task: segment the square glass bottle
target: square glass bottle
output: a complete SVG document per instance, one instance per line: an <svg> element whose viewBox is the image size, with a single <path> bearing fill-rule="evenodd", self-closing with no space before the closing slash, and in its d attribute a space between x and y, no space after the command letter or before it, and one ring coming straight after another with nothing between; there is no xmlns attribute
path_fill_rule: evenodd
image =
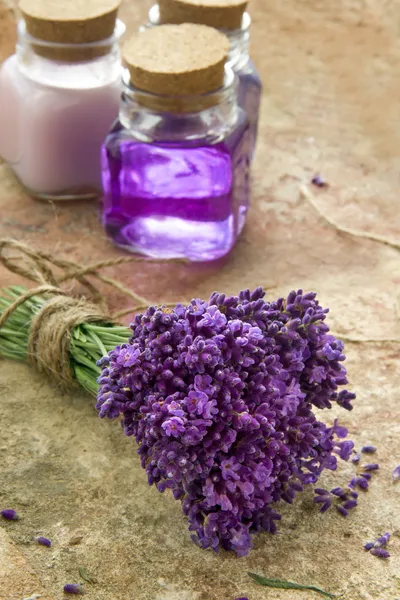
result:
<svg viewBox="0 0 400 600"><path fill-rule="evenodd" d="M102 151L102 170L104 197L103 220L105 230L116 244L131 251L158 258L185 258L192 261L212 261L225 256L233 247L244 225L249 204L250 133L246 115L237 104L235 77L231 68L224 66L229 45L224 35L209 27L188 24L179 26L167 25L140 33L127 44L124 57L127 66L119 118L106 139Z"/></svg>

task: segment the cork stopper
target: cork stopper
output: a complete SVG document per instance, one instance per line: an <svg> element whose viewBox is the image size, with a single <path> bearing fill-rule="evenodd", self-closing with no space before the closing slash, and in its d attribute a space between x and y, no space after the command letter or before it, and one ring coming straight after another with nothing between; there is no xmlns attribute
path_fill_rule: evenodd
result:
<svg viewBox="0 0 400 600"><path fill-rule="evenodd" d="M54 60L71 61L89 60L108 53L111 48L110 43L103 45L99 42L109 39L113 34L116 23L117 15L121 0L20 0L19 9L25 23L27 33L45 44L32 44L35 52L40 55ZM93 46L82 46L96 44Z"/></svg>
<svg viewBox="0 0 400 600"><path fill-rule="evenodd" d="M206 25L214 27L218 29L233 30L241 27L242 19L249 0L158 0L160 16L160 23L166 23L179 24L187 22Z"/></svg>
<svg viewBox="0 0 400 600"><path fill-rule="evenodd" d="M193 109L193 102L202 103L198 110L216 103L216 99L198 97L219 90L224 85L224 67L229 53L229 40L225 35L210 27L188 23L180 25L167 25L145 30L135 35L126 42L123 48L123 58L129 72L131 84L140 90L160 97L142 97L141 102L156 109L178 112L187 112Z"/></svg>

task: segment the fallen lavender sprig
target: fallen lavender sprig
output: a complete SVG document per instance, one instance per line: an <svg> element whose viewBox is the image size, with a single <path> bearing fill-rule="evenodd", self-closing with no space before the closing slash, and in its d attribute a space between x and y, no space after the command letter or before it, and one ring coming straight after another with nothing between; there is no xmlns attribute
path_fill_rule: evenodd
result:
<svg viewBox="0 0 400 600"><path fill-rule="evenodd" d="M355 444L345 439L347 430L336 422L330 428L317 419L311 408L331 408L333 402L350 411L354 394L338 389L347 383L342 342L331 335L325 321L327 310L320 307L314 293L291 292L287 298L265 302L262 287L252 292L244 290L236 298L214 293L208 301L194 300L187 306L177 305L174 310L152 307L134 319L130 342L117 347L98 363L102 367L97 405L100 417L114 419L121 416L125 435L134 435L139 446L138 451L150 485L154 484L161 493L170 488L188 518L192 539L203 548L234 550L240 556L246 555L252 545L251 534L263 530L274 533L280 516L272 506L281 500L291 503L305 485L316 482L324 468L336 470L338 456L347 461Z"/></svg>
<svg viewBox="0 0 400 600"><path fill-rule="evenodd" d="M385 548L391 536L389 532L387 532L379 538L374 542L369 542L364 545L364 549L379 558L389 558L390 554Z"/></svg>
<svg viewBox="0 0 400 600"><path fill-rule="evenodd" d="M279 589L291 589L312 591L317 593L325 597L330 598L336 598L336 596L317 587L313 585L306 585L293 582L276 578L268 578L262 575L256 574L257 573L248 572L248 574L257 584L268 587Z"/></svg>
<svg viewBox="0 0 400 600"><path fill-rule="evenodd" d="M335 500L334 506L341 516L348 517L348 511L351 510L357 506L358 493L348 488L344 488L336 487L329 491L321 488L317 488L313 491L316 495L313 502L321 504L320 512L326 512L332 505Z"/></svg>

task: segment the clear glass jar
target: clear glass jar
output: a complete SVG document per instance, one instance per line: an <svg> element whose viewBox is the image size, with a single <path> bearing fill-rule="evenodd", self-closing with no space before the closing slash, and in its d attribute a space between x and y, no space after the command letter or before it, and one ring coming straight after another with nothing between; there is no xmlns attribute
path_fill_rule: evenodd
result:
<svg viewBox="0 0 400 600"><path fill-rule="evenodd" d="M15 54L4 62L0 71L0 155L11 168L30 196L48 200L65 200L97 197L101 191L100 151L102 142L110 127L118 114L121 90L121 66L118 42L125 29L124 24L118 20L113 36L109 39L87 44L62 44L46 42L32 37L27 33L25 23L22 19L18 25L18 40Z"/></svg>
<svg viewBox="0 0 400 600"><path fill-rule="evenodd" d="M238 83L237 90L239 106L246 112L249 122L250 128L252 155L253 156L255 148L257 136L260 106L262 91L262 83L254 64L249 55L250 36L251 16L246 12L243 16L241 28L234 30L221 29L226 34L230 42L230 50L227 64L233 69L238 78ZM149 10L148 22L143 28L153 27L160 25L160 16L158 3Z"/></svg>
<svg viewBox="0 0 400 600"><path fill-rule="evenodd" d="M227 66L224 87L216 92L184 99L184 105L191 107L191 112L167 112L171 106L183 100L146 93L130 86L128 72L124 77L124 87L119 119L106 139L102 151L102 172L104 197L103 220L106 233L118 246L155 258L184 258L194 261L212 261L225 256L233 247L244 225L249 203L250 132L247 117L237 104L234 73Z"/></svg>

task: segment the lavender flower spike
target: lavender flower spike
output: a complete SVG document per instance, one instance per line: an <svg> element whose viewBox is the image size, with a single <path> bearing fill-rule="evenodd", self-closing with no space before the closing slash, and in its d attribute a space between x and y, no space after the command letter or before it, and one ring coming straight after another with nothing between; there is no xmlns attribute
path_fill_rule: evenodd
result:
<svg viewBox="0 0 400 600"><path fill-rule="evenodd" d="M0 513L2 517L6 520L17 520L19 519L18 515L16 511L12 509L5 509L0 512Z"/></svg>
<svg viewBox="0 0 400 600"><path fill-rule="evenodd" d="M85 593L81 585L75 584L65 584L63 589L64 593L68 594L83 595Z"/></svg>
<svg viewBox="0 0 400 600"><path fill-rule="evenodd" d="M116 348L100 361L101 373L96 407L101 418L121 418L125 435L135 436L142 465L146 471L149 483L162 492L169 489L182 506L192 538L201 548L233 550L240 556L247 555L252 545L252 534L262 531L275 532L280 516L274 507L282 500L290 503L307 483L316 483L323 469L336 469L338 455L347 460L353 448L352 442L336 440L347 435L347 430L336 422L331 428L317 419L313 409L330 409L334 403L346 410L352 410L353 394L341 388L347 384L343 343L331 335L325 322L328 311L320 306L315 294L294 290L285 298L267 302L263 288L244 290L232 298L216 292L206 301L195 299L188 305L178 305L174 308L150 307L131 324L132 336L128 343ZM323 511L329 508L329 492L321 502Z"/></svg>
<svg viewBox="0 0 400 600"><path fill-rule="evenodd" d="M399 465L393 470L392 475L392 479L393 483L400 481L400 465Z"/></svg>

